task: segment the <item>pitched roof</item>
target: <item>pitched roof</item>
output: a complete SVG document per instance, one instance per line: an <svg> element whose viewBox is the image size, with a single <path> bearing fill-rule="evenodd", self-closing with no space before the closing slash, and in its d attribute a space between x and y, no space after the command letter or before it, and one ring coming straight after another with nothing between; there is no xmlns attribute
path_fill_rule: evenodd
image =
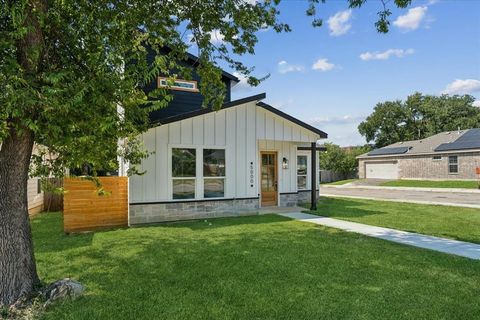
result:
<svg viewBox="0 0 480 320"><path fill-rule="evenodd" d="M191 64L192 62L192 66L195 67L199 64L199 58L196 56L190 53L186 52L187 59ZM238 83L241 81L236 76L226 71L222 69L221 68L222 76L227 78L236 83Z"/></svg>
<svg viewBox="0 0 480 320"><path fill-rule="evenodd" d="M186 56L186 60L190 63L191 63L191 66L195 67L199 65L199 61L200 61L199 57L195 56L195 55L188 52L185 52ZM236 83L240 82L240 80L234 75L222 69L220 69L223 77L227 78ZM167 52L171 52L172 48L171 48L167 46L163 47L163 50Z"/></svg>
<svg viewBox="0 0 480 320"><path fill-rule="evenodd" d="M232 101L225 103L220 110L226 109L250 102L257 101L256 105L265 109L275 114L300 126L308 130L317 134L322 138L327 138L328 134L319 129L312 126L277 109L267 104L259 101L266 98L266 93L259 94ZM152 123L152 126L157 126L174 122L209 113L219 111L209 107L185 113L162 119Z"/></svg>
<svg viewBox="0 0 480 320"><path fill-rule="evenodd" d="M322 138L328 138L328 134L319 129L312 126L279 110L263 102L258 102L257 105L267 110L280 116L281 117L293 122L302 127L317 134Z"/></svg>
<svg viewBox="0 0 480 320"><path fill-rule="evenodd" d="M452 146L460 138L466 134L470 135L477 132L480 133L480 129L469 129L465 130L443 132L424 139L418 140L398 142L382 148L376 149L368 153L360 155L356 158L381 157L392 157L410 155L416 155L437 153L445 151L439 146ZM457 149L447 149L457 151L464 150L466 151L474 149L480 149L480 147L474 147L470 148L465 146Z"/></svg>
<svg viewBox="0 0 480 320"><path fill-rule="evenodd" d="M196 110L161 119L152 123L153 126L156 126L170 123L186 119L200 115L205 114L212 112L219 111L210 107L206 108L203 108ZM246 103L254 101L258 101L263 99L266 97L266 93L259 94L240 99L224 103L220 110L240 105Z"/></svg>

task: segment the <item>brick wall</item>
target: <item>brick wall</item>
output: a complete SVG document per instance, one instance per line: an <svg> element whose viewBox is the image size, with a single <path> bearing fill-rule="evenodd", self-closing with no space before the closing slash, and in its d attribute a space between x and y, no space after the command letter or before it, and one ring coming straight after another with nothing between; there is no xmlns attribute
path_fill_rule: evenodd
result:
<svg viewBox="0 0 480 320"><path fill-rule="evenodd" d="M458 156L458 174L449 174L448 169L448 155L442 155L442 160L433 160L433 155L416 156L392 158L377 158L369 160L363 159L359 159L359 175L360 179L365 179L365 163L368 162L382 161L396 159L398 160L399 174L399 179L448 180L471 180L476 179L475 168L480 166L480 152L476 153L465 153L451 154Z"/></svg>
<svg viewBox="0 0 480 320"><path fill-rule="evenodd" d="M458 156L458 174L449 174L448 165L448 155L444 155L441 160L433 160L433 156L420 156L400 158L399 165L399 173L401 179L422 179L445 180L455 180L476 179L475 168L480 166L480 153L467 153L463 154L454 154Z"/></svg>

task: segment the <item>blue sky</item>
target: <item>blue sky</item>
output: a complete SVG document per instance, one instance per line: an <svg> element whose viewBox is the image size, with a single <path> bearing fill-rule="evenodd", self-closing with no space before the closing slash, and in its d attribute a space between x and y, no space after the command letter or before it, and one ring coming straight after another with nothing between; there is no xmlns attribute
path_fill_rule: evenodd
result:
<svg viewBox="0 0 480 320"><path fill-rule="evenodd" d="M361 9L348 10L347 1L329 1L318 6L318 16L324 18L324 25L320 28L313 28L309 17L305 15L307 1L282 1L280 20L291 25L293 32L278 34L271 30L258 33L259 42L254 56L246 56L241 59L248 65L256 67L256 76L270 74L270 78L257 87L251 89L242 83L233 90L234 99L263 92L267 93L266 102L294 116L327 132L332 142L345 146L363 144L367 141L357 133L357 125L372 112L376 103L387 100L403 99L416 91L428 94L455 93L459 94L468 93L480 100L480 1L474 0L413 1L413 5L406 9L391 8L393 13L391 17L391 30L387 35L377 33L374 26L380 6L379 1L370 1Z"/></svg>

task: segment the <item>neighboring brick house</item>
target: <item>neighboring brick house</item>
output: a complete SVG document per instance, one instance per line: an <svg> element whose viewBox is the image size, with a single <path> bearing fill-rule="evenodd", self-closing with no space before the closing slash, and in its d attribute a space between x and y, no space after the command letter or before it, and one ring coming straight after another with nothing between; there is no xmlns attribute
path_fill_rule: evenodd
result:
<svg viewBox="0 0 480 320"><path fill-rule="evenodd" d="M364 179L408 179L431 180L473 180L477 178L476 169L480 167L480 129L470 129L458 131L445 132L420 140L401 142L384 147L359 156L359 178Z"/></svg>

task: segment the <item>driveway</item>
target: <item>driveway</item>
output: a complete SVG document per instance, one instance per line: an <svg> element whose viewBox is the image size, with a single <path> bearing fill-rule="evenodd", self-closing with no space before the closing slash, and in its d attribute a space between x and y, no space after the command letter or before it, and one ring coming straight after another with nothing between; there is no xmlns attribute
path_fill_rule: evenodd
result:
<svg viewBox="0 0 480 320"><path fill-rule="evenodd" d="M427 204L448 205L465 207L480 208L480 192L461 192L457 191L453 192L447 191L442 192L438 191L420 190L400 190L396 188L390 188L388 187L372 189L372 188L357 186L359 187L339 187L335 188L331 187L321 187L320 192L321 196L331 196L342 197L359 198L377 200L388 200L404 202Z"/></svg>

